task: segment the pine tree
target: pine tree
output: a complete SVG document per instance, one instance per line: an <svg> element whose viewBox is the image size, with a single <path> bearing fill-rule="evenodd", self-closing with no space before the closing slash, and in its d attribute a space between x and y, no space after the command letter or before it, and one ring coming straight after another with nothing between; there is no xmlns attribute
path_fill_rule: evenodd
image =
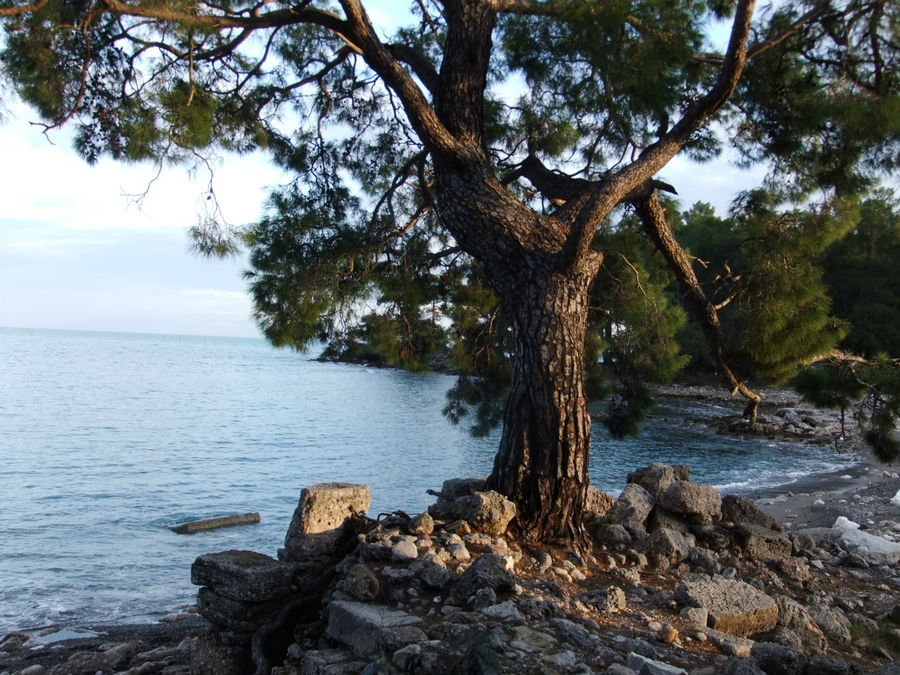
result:
<svg viewBox="0 0 900 675"><path fill-rule="evenodd" d="M275 344L301 346L323 337L350 349L355 342L383 352L386 362L419 369L445 339L456 356L469 355L510 383L503 411L503 434L489 485L517 501L519 530L529 539L582 538L579 516L586 496L591 423L585 392L585 346L598 353L588 329L594 303L630 323L606 335L618 352L635 357L652 336L637 324L661 317L664 337L678 321L661 305L654 275L611 235L610 224L622 208L633 209L641 231L678 281L678 295L703 329L712 361L730 387L748 397L752 416L760 400L729 355L723 324L677 239L656 190L672 190L654 177L679 153L707 160L729 141L748 162L766 161L799 200L818 190L845 196L896 168L900 130L898 5L887 0L793 0L754 14L755 0L601 2L592 0L423 0L412 5L412 24L392 34L372 24L362 0L279 2L156 0L1 0L4 73L49 126L77 124L77 148L89 162L105 154L118 159L186 162L217 152L264 148L295 178L272 195L265 219L236 237L250 248L249 280L260 327ZM722 53L706 52L703 33L713 16L731 22L730 40ZM197 232L198 246L216 255L234 247L208 221ZM609 297L632 270L652 301L640 310L633 293ZM763 294L789 285L777 264L755 286ZM513 357L508 369L478 351L485 340ZM480 286L491 288L501 321L477 291ZM784 356L748 355L752 358L780 369ZM640 374L660 365L634 359ZM602 298L590 294L601 273ZM773 225L772 236L793 236ZM443 327L455 317L461 328Z"/></svg>

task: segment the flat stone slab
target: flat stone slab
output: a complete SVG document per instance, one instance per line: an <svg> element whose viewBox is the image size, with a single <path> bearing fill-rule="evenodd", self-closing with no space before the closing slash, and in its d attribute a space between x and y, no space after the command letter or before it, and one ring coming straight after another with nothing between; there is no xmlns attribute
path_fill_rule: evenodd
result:
<svg viewBox="0 0 900 675"><path fill-rule="evenodd" d="M675 599L682 605L700 607L708 611L708 627L722 632L741 637L745 637L756 633L769 631L775 628L778 617L778 606L774 599L743 581L718 577L711 578L698 576L693 576L682 583L675 592Z"/></svg>
<svg viewBox="0 0 900 675"><path fill-rule="evenodd" d="M263 554L251 551L232 550L223 552L200 555L194 562L191 568L191 580L194 585L210 587L217 594L232 600L257 603L282 598L290 592L293 575L293 567Z"/></svg>
<svg viewBox="0 0 900 675"><path fill-rule="evenodd" d="M191 534L196 532L205 531L240 525L251 524L258 524L260 521L260 516L258 512L252 512L250 513L238 514L214 518L192 521L168 527L172 531L179 534Z"/></svg>
<svg viewBox="0 0 900 675"><path fill-rule="evenodd" d="M783 533L757 524L749 523L738 523L734 531L738 544L743 550L745 556L756 560L775 559L780 559L789 557L792 551L792 545L790 539Z"/></svg>
<svg viewBox="0 0 900 675"><path fill-rule="evenodd" d="M425 642L428 638L424 631L415 625L421 622L421 618L386 606L347 601L336 601L329 603L327 610L328 621L326 631L328 637L347 646L358 656L370 659L382 651L391 652L411 643Z"/></svg>

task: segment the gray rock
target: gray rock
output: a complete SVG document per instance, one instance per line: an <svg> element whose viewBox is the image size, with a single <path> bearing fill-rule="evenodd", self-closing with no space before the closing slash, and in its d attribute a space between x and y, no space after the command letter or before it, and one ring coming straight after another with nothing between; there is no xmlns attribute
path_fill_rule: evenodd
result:
<svg viewBox="0 0 900 675"><path fill-rule="evenodd" d="M619 523L612 523L600 526L596 531L595 538L597 542L613 550L623 550L631 544L632 538L626 529L625 526Z"/></svg>
<svg viewBox="0 0 900 675"><path fill-rule="evenodd" d="M427 512L414 516L409 523L409 530L411 534L431 534L434 530L434 518Z"/></svg>
<svg viewBox="0 0 900 675"><path fill-rule="evenodd" d="M422 655L422 645L414 643L395 651L391 658L393 664L403 672L411 672L420 664Z"/></svg>
<svg viewBox="0 0 900 675"><path fill-rule="evenodd" d="M608 613L613 613L625 609L627 604L625 594L623 590L616 586L611 586L601 589L596 589L580 594L577 598L587 604L594 606L599 612Z"/></svg>
<svg viewBox="0 0 900 675"><path fill-rule="evenodd" d="M646 520L646 529L650 532L665 528L685 534L690 531L690 525L686 520L666 511L658 506L655 506Z"/></svg>
<svg viewBox="0 0 900 675"><path fill-rule="evenodd" d="M783 626L777 626L774 630L767 634L767 641L773 643L787 647L802 653L805 649L801 638L792 630Z"/></svg>
<svg viewBox="0 0 900 675"><path fill-rule="evenodd" d="M708 620L708 611L701 607L684 607L680 612L681 615L694 624L706 627Z"/></svg>
<svg viewBox="0 0 900 675"><path fill-rule="evenodd" d="M474 594L473 609L478 610L484 609L497 603L497 597L495 591L490 588L481 588Z"/></svg>
<svg viewBox="0 0 900 675"><path fill-rule="evenodd" d="M732 655L725 664L722 670L722 675L766 675L754 659L748 657L740 658Z"/></svg>
<svg viewBox="0 0 900 675"><path fill-rule="evenodd" d="M650 659L642 655L633 652L628 654L627 663L628 667L637 673L637 675L688 675L687 671L681 668L656 660Z"/></svg>
<svg viewBox="0 0 900 675"><path fill-rule="evenodd" d="M586 649L591 649L596 641L593 635L583 626L568 619L558 617L550 620L550 625L554 627L561 638L567 642Z"/></svg>
<svg viewBox="0 0 900 675"><path fill-rule="evenodd" d="M414 561L418 556L418 550L414 541L406 539L401 539L393 544L391 557L392 561L401 563Z"/></svg>
<svg viewBox="0 0 900 675"><path fill-rule="evenodd" d="M340 544L345 535L345 524L351 516L369 511L370 493L368 486L355 484L335 482L317 484L303 489L285 538L283 558L289 561L300 561L313 556L332 555Z"/></svg>
<svg viewBox="0 0 900 675"><path fill-rule="evenodd" d="M704 524L708 524L721 517L721 498L718 492L713 486L681 480L675 480L663 491L658 500L660 506L671 513L680 515L690 522Z"/></svg>
<svg viewBox="0 0 900 675"><path fill-rule="evenodd" d="M505 622L518 623L525 621L525 617L512 600L507 601L482 608L479 612L485 616ZM487 589L479 589L482 591Z"/></svg>
<svg viewBox="0 0 900 675"><path fill-rule="evenodd" d="M739 523L734 530L736 542L743 551L744 556L756 560L763 560L785 558L791 555L792 547L790 539L783 533L757 525L749 523Z"/></svg>
<svg viewBox="0 0 900 675"><path fill-rule="evenodd" d="M654 499L648 491L636 483L628 483L615 502L616 522L622 525L632 534L646 534L645 523L654 505Z"/></svg>
<svg viewBox="0 0 900 675"><path fill-rule="evenodd" d="M768 675L803 675L807 665L808 659L801 653L786 646L769 642L757 642L751 649L751 656Z"/></svg>
<svg viewBox="0 0 900 675"><path fill-rule="evenodd" d="M261 602L282 598L290 593L293 574L293 567L268 556L251 551L232 550L216 553L204 554L196 558L191 568L191 580L193 584L212 588L218 595L238 601Z"/></svg>
<svg viewBox="0 0 900 675"><path fill-rule="evenodd" d="M727 495L722 498L721 513L722 519L734 523L750 523L781 532L784 528L774 517L762 511L754 501L746 497L735 495Z"/></svg>
<svg viewBox="0 0 900 675"><path fill-rule="evenodd" d="M657 659L657 654L656 650L651 644L644 640L639 638L629 638L617 635L612 638L613 647L619 651L627 654L633 652L651 659Z"/></svg>
<svg viewBox="0 0 900 675"><path fill-rule="evenodd" d="M808 613L818 627L829 639L844 644L849 643L851 639L850 629L850 625L843 612L838 607L830 607L824 604L812 604L807 609Z"/></svg>
<svg viewBox="0 0 900 675"><path fill-rule="evenodd" d="M377 575L364 565L357 564L350 568L345 576L338 584L338 588L358 600L370 602L377 598L381 589L381 585Z"/></svg>
<svg viewBox="0 0 900 675"><path fill-rule="evenodd" d="M848 529L841 534L838 541L839 545L856 559L861 560L870 565L893 565L900 561L900 544L886 540L863 531L854 529Z"/></svg>
<svg viewBox="0 0 900 675"><path fill-rule="evenodd" d="M654 462L647 466L638 469L628 474L626 483L634 483L639 485L652 495L656 500L666 489L675 480L690 481L690 467L686 465L669 466L658 462Z"/></svg>
<svg viewBox="0 0 900 675"><path fill-rule="evenodd" d="M663 528L651 533L642 544L642 548L650 560L657 556L661 556L667 560L670 566L676 565L687 558L691 550L690 546L682 533L667 528Z"/></svg>
<svg viewBox="0 0 900 675"><path fill-rule="evenodd" d="M608 675L637 675L634 670L624 665L617 663L613 663L604 671Z"/></svg>
<svg viewBox="0 0 900 675"><path fill-rule="evenodd" d="M394 584L403 584L407 583L415 576L416 572L412 569L405 567L400 568L388 567L383 567L381 574L382 578L389 583Z"/></svg>
<svg viewBox="0 0 900 675"><path fill-rule="evenodd" d="M382 651L394 651L412 643L426 641L427 637L420 627L413 625L421 622L421 618L401 611L384 606L345 601L332 601L327 608L327 619L326 636L350 648L358 657L369 658Z"/></svg>
<svg viewBox="0 0 900 675"><path fill-rule="evenodd" d="M442 559L434 553L429 551L422 556L412 567L416 574L427 587L434 589L443 589L451 579L451 574Z"/></svg>
<svg viewBox="0 0 900 675"><path fill-rule="evenodd" d="M778 617L778 606L771 597L742 581L717 577L713 578L691 575L688 579L678 587L674 597L680 604L705 608L708 612L708 626L716 630L740 637L745 637L754 633L770 631L775 627Z"/></svg>
<svg viewBox="0 0 900 675"><path fill-rule="evenodd" d="M825 636L805 607L794 600L779 594L775 599L778 609L778 625L786 627L796 634L802 643L804 652L812 654L823 652L827 646Z"/></svg>
<svg viewBox="0 0 900 675"><path fill-rule="evenodd" d="M807 675L857 675L863 671L857 666L852 666L826 654L817 654L810 660L806 671ZM900 675L900 664L895 664L896 668L893 675Z"/></svg>
<svg viewBox="0 0 900 675"><path fill-rule="evenodd" d="M455 598L461 602L467 602L469 597L481 588L491 588L496 592L513 591L517 582L515 576L507 569L504 559L496 555L486 554L476 559L459 577L453 587L452 593Z"/></svg>
<svg viewBox="0 0 900 675"><path fill-rule="evenodd" d="M300 670L305 675L344 675L351 672L359 672L365 667L365 663L359 660L353 655L343 650L330 649L304 651L302 656Z"/></svg>
<svg viewBox="0 0 900 675"><path fill-rule="evenodd" d="M254 670L249 650L239 646L225 645L213 635L200 635L194 643L190 651L190 674L195 675L243 675ZM96 672L96 669L88 672Z"/></svg>
<svg viewBox="0 0 900 675"><path fill-rule="evenodd" d="M199 589L197 601L199 613L216 626L230 630L245 633L254 631L269 617L274 615L280 610L282 603L278 601L272 601L261 603L255 603L236 601L219 594L207 587Z"/></svg>
<svg viewBox="0 0 900 675"><path fill-rule="evenodd" d="M515 504L496 491L491 490L486 492L476 492L471 495L457 498L454 506L457 518L464 520L477 530L495 536L499 536L505 533L509 522L516 516L516 509Z"/></svg>
<svg viewBox="0 0 900 675"><path fill-rule="evenodd" d="M706 638L724 654L741 658L749 657L754 641L750 639L727 634L709 627L700 629Z"/></svg>
<svg viewBox="0 0 900 675"><path fill-rule="evenodd" d="M487 482L487 477L476 477L472 478L455 478L444 481L436 503L428 507L428 513L434 517L443 520L455 520L455 502L460 497L471 495L478 491L484 490Z"/></svg>

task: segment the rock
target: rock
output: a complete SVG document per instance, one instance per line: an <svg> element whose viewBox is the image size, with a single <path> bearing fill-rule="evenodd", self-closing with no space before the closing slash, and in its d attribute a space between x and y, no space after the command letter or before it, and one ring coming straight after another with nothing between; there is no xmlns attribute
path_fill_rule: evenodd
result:
<svg viewBox="0 0 900 675"><path fill-rule="evenodd" d="M708 622L708 612L705 608L699 607L684 607L680 612L681 615L694 624L705 627Z"/></svg>
<svg viewBox="0 0 900 675"><path fill-rule="evenodd" d="M628 654L627 666L639 675L688 675L687 671L681 668L667 664L661 661L654 660L642 655L633 652Z"/></svg>
<svg viewBox="0 0 900 675"><path fill-rule="evenodd" d="M354 515L367 512L370 504L370 492L368 486L356 484L335 482L317 484L303 489L285 538L284 550L278 556L286 561L301 561L309 557L333 555L346 535L345 522Z"/></svg>
<svg viewBox="0 0 900 675"><path fill-rule="evenodd" d="M648 642L639 638L629 638L617 635L612 638L613 645L619 652L629 653L633 652L651 659L657 659L657 654L656 649Z"/></svg>
<svg viewBox="0 0 900 675"><path fill-rule="evenodd" d="M281 602L275 601L260 603L241 602L223 596L207 587L199 589L197 600L199 613L218 627L243 633L253 633L266 619L279 611L281 607Z"/></svg>
<svg viewBox="0 0 900 675"><path fill-rule="evenodd" d="M593 485L589 485L584 506L584 520L589 522L604 517L612 507L615 501L613 497Z"/></svg>
<svg viewBox="0 0 900 675"><path fill-rule="evenodd" d="M843 530L854 529L859 529L859 524L855 522L850 520L844 516L839 516L836 520L832 527L832 529L843 531Z"/></svg>
<svg viewBox="0 0 900 675"><path fill-rule="evenodd" d="M323 649L321 650L308 650L303 652L300 668L300 672L304 675L342 675L353 672L359 672L365 667L365 663L359 660L353 655L343 650L333 649Z"/></svg>
<svg viewBox="0 0 900 675"><path fill-rule="evenodd" d="M656 499L667 489L670 484L677 480L690 481L690 467L686 465L669 466L658 462L654 462L647 466L638 469L628 474L626 483L634 483L642 487Z"/></svg>
<svg viewBox="0 0 900 675"><path fill-rule="evenodd" d="M516 516L515 504L496 491L491 490L486 492L476 492L471 495L457 498L454 506L458 518L465 520L477 530L495 536L499 536L504 534L510 521Z"/></svg>
<svg viewBox="0 0 900 675"><path fill-rule="evenodd" d="M290 593L294 567L254 551L231 550L222 552L200 555L193 563L191 569L191 582L196 585L210 587L217 594L236 601L261 602L282 598Z"/></svg>
<svg viewBox="0 0 900 675"><path fill-rule="evenodd" d="M475 492L484 490L487 482L487 477L476 477L472 478L455 478L444 481L436 503L428 507L428 513L434 517L443 520L453 520L458 516L455 516L455 503L457 498L474 494Z"/></svg>
<svg viewBox="0 0 900 675"><path fill-rule="evenodd" d="M474 600L472 604L473 609L478 610L484 609L497 603L497 596L493 589L489 588L480 588L474 595Z"/></svg>
<svg viewBox="0 0 900 675"><path fill-rule="evenodd" d="M683 534L689 532L690 526L686 520L668 512L656 505L652 510L646 521L645 527L650 532L664 528L679 532Z"/></svg>
<svg viewBox="0 0 900 675"><path fill-rule="evenodd" d="M427 552L412 566L416 574L427 587L438 590L444 588L451 579L451 574L444 562L439 556L432 552Z"/></svg>
<svg viewBox="0 0 900 675"><path fill-rule="evenodd" d="M749 657L754 641L749 639L735 636L708 627L701 629L704 636L724 654L741 658Z"/></svg>
<svg viewBox="0 0 900 675"><path fill-rule="evenodd" d="M603 589L595 589L581 594L576 598L585 603L594 606L599 612L608 613L613 613L625 609L627 605L624 591L620 588L616 586L610 586Z"/></svg>
<svg viewBox="0 0 900 675"><path fill-rule="evenodd" d="M781 532L758 525L749 523L739 523L734 530L736 542L742 550L745 557L755 560L764 560L784 558L789 557L792 551L791 540Z"/></svg>
<svg viewBox="0 0 900 675"><path fill-rule="evenodd" d="M774 600L762 592L742 581L718 577L712 578L690 575L691 577L679 586L674 597L680 604L705 608L708 612L708 625L713 629L741 637L771 630L775 627L778 617L778 607Z"/></svg>
<svg viewBox="0 0 900 675"><path fill-rule="evenodd" d="M211 635L200 635L191 649L190 660L190 675L244 675L254 670L250 655L249 650L242 647L225 645Z"/></svg>
<svg viewBox="0 0 900 675"><path fill-rule="evenodd" d="M767 634L767 641L773 643L787 647L799 652L804 652L804 647L802 641L798 635L792 630L783 626L777 626L774 630Z"/></svg>
<svg viewBox="0 0 900 675"><path fill-rule="evenodd" d="M663 528L654 532L643 542L642 547L648 558L652 559L656 556L662 556L667 560L670 566L676 565L687 558L691 549L684 536L679 532L667 528Z"/></svg>
<svg viewBox="0 0 900 675"><path fill-rule="evenodd" d="M834 657L824 654L818 654L809 661L806 672L809 675L856 675L862 671L857 667L852 667L848 664L840 661ZM900 673L900 666L895 672ZM880 670L874 672L881 672Z"/></svg>
<svg viewBox="0 0 900 675"><path fill-rule="evenodd" d="M767 675L759 666L754 659L747 657L743 658L732 656L725 664L722 670L722 675Z"/></svg>
<svg viewBox="0 0 900 675"><path fill-rule="evenodd" d="M635 671L628 667L624 665L617 663L613 663L603 672L607 675L636 675Z"/></svg>
<svg viewBox="0 0 900 675"><path fill-rule="evenodd" d="M487 554L476 559L459 577L453 587L452 593L455 598L461 602L465 602L481 588L491 588L496 592L513 591L516 584L516 577L507 568L504 559L498 556Z"/></svg>
<svg viewBox="0 0 900 675"><path fill-rule="evenodd" d="M554 627L561 638L566 641L574 645L585 649L589 649L593 647L596 641L594 636L585 628L579 624L564 618L557 617L550 620L550 625Z"/></svg>
<svg viewBox="0 0 900 675"><path fill-rule="evenodd" d="M721 498L718 492L713 486L681 480L675 480L663 491L658 500L659 505L667 511L682 516L692 523L709 524L715 519L719 519L721 515Z"/></svg>
<svg viewBox="0 0 900 675"><path fill-rule="evenodd" d="M777 531L782 532L784 527L773 517L762 511L754 501L746 497L735 495L727 495L722 498L721 511L721 519L735 523L749 523Z"/></svg>
<svg viewBox="0 0 900 675"><path fill-rule="evenodd" d="M632 535L646 535L645 522L654 505L654 499L648 491L636 483L628 483L615 502L616 523L623 525Z"/></svg>
<svg viewBox="0 0 900 675"><path fill-rule="evenodd" d="M418 550L414 541L402 538L393 544L391 558L393 562L405 563L415 560L418 556Z"/></svg>
<svg viewBox="0 0 900 675"><path fill-rule="evenodd" d="M779 594L775 599L778 609L778 625L788 628L798 636L803 646L803 651L810 654L823 652L827 646L824 635L808 611L799 603L792 599Z"/></svg>
<svg viewBox="0 0 900 675"><path fill-rule="evenodd" d="M392 663L403 672L410 672L419 665L422 654L422 646L414 643L395 651L391 658Z"/></svg>
<svg viewBox="0 0 900 675"><path fill-rule="evenodd" d="M431 534L434 530L434 520L429 512L426 512L413 517L410 521L409 526L409 530L411 534Z"/></svg>
<svg viewBox="0 0 900 675"><path fill-rule="evenodd" d="M849 643L851 639L850 624L840 609L836 607L830 607L824 604L812 604L807 609L808 613L820 630L831 640L844 644Z"/></svg>
<svg viewBox="0 0 900 675"><path fill-rule="evenodd" d="M520 623L526 621L524 616L511 599L504 602L486 607L481 609L480 613L486 616L502 621L510 623ZM480 589L480 592L488 589Z"/></svg>
<svg viewBox="0 0 900 675"><path fill-rule="evenodd" d="M388 567L384 567L381 572L381 577L390 584L406 584L414 577L416 572L412 569L404 567L400 568Z"/></svg>
<svg viewBox="0 0 900 675"><path fill-rule="evenodd" d="M900 561L900 544L892 542L856 529L847 529L840 536L838 540L840 546L854 558L861 560L870 565L893 565Z"/></svg>
<svg viewBox="0 0 900 675"><path fill-rule="evenodd" d="M377 575L364 565L357 564L350 568L344 578L339 582L337 587L354 598L366 602L370 602L376 599L380 593L381 585Z"/></svg>
<svg viewBox="0 0 900 675"><path fill-rule="evenodd" d="M807 665L808 659L801 653L788 647L770 642L757 642L751 649L751 656L768 675L803 675Z"/></svg>
<svg viewBox="0 0 900 675"><path fill-rule="evenodd" d="M595 536L596 541L601 544L612 550L623 550L631 544L632 538L626 529L625 526L619 523L613 523L611 524L604 524L597 528Z"/></svg>
<svg viewBox="0 0 900 675"><path fill-rule="evenodd" d="M383 606L346 601L332 601L327 608L327 622L326 633L327 637L347 646L359 657L368 658L382 651L394 651L414 642L423 642L428 639L422 629L415 625L421 622L421 618L402 611Z"/></svg>

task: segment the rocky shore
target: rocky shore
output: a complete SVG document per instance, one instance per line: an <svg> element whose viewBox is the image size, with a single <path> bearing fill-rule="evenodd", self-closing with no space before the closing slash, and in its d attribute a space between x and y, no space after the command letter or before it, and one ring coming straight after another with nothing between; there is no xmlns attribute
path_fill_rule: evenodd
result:
<svg viewBox="0 0 900 675"><path fill-rule="evenodd" d="M0 673L71 675L80 673L183 674L277 673L281 674L396 673L732 673L900 673L900 538L900 506L892 503L900 478L890 470L870 468L850 477L835 476L832 483L765 495L757 502L744 497L719 495L713 487L691 482L689 467L654 464L633 472L617 500L594 489L585 522L594 540L590 551L524 546L506 531L515 507L498 494L484 491L483 479L447 480L426 514L397 513L373 521L361 515L369 506L366 486L326 484L305 489L278 559L245 550L202 555L194 564L191 578L199 586L198 613L181 614L159 625L91 628L92 635L69 640L17 632L0 639Z"/></svg>

